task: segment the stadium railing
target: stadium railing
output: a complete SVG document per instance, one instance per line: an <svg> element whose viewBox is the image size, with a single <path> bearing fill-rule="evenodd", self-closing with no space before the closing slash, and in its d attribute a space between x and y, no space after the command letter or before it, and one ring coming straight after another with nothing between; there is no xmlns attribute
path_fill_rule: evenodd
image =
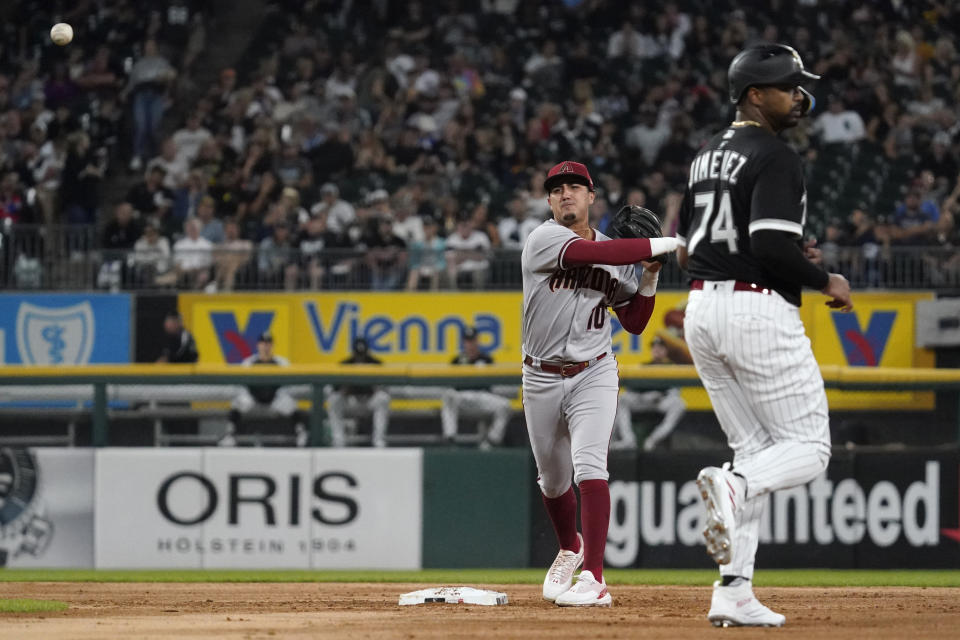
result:
<svg viewBox="0 0 960 640"><path fill-rule="evenodd" d="M373 251L350 249L331 249L308 255L296 249L262 250L255 243L250 250L214 249L207 258L211 261L208 277L200 282L175 275L173 256L158 268L150 266L147 256L128 250L100 249L94 227L59 225L12 225L0 240L0 286L20 290L178 290L202 288L226 266L235 272L231 287L236 290L329 289L337 290L406 289L411 269L427 260L417 250L401 251L397 256L379 259ZM875 244L856 247L823 245L826 267L846 275L855 289L960 289L960 253L951 245L883 247ZM436 286L441 289L517 290L522 286L519 249L500 249L487 252L487 268L477 277L440 266ZM683 288L687 277L672 260L661 273L660 288ZM444 260L447 266L457 261L458 251L445 252ZM431 287L431 279L426 275L415 283L419 287ZM287 266L297 267L294 274L287 273Z"/></svg>
<svg viewBox="0 0 960 640"><path fill-rule="evenodd" d="M324 389L326 385L373 386L404 386L458 388L487 388L498 385L519 385L521 368L513 364L500 364L466 369L450 365L297 365L268 371L224 365L174 365L135 364L56 367L32 367L8 366L0 369L0 399L7 401L28 398L70 399L80 401L75 411L89 411L92 422L92 445L107 447L110 443L110 401L146 402L145 410L153 416L170 415L155 405L157 401L177 401L186 405L175 409L176 415L201 418L205 410L188 404L197 401L225 400L233 397L239 386L252 384L294 386L297 395L310 400L309 441L310 446L322 446L329 442L325 426ZM850 390L960 390L960 370L923 368L872 368L829 365L821 368L827 388ZM701 386L693 366L647 367L640 365L620 365L620 375L623 386L646 389L663 389L681 386Z"/></svg>

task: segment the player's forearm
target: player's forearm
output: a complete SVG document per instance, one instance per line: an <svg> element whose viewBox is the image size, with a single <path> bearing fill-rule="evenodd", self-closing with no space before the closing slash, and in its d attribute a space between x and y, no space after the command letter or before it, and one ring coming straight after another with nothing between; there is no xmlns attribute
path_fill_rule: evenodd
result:
<svg viewBox="0 0 960 640"><path fill-rule="evenodd" d="M606 241L593 241L582 239L577 239L569 243L561 253L560 264L564 267L587 264L603 264L616 266L633 264L649 259L654 256L674 251L679 244L675 237L666 238L641 238L617 239Z"/></svg>
<svg viewBox="0 0 960 640"><path fill-rule="evenodd" d="M652 314L655 304L655 295L648 296L638 293L632 298L628 304L615 310L619 320L624 329L629 332L635 334L640 334L645 329Z"/></svg>
<svg viewBox="0 0 960 640"><path fill-rule="evenodd" d="M764 263L765 268L779 279L788 282L800 284L820 291L827 286L829 276L826 271L806 258L798 245L785 233L773 230L760 230L751 235L751 248L755 256Z"/></svg>

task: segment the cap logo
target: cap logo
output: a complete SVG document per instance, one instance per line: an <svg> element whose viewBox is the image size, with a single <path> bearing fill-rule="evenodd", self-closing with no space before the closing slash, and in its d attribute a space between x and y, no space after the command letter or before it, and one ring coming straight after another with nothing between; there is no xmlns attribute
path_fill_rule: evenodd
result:
<svg viewBox="0 0 960 640"><path fill-rule="evenodd" d="M573 170L570 166L570 162L564 162L564 163L561 167L558 173L564 173L573 172Z"/></svg>
<svg viewBox="0 0 960 640"><path fill-rule="evenodd" d="M792 56L795 60L798 66L801 70L804 69L804 66L801 58L798 52L794 48L787 45L782 45L790 52Z"/></svg>

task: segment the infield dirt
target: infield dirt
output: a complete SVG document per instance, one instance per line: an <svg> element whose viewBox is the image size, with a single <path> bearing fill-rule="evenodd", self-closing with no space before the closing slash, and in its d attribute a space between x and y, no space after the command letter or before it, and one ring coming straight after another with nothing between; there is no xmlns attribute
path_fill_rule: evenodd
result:
<svg viewBox="0 0 960 640"><path fill-rule="evenodd" d="M435 585L412 584L280 583L0 583L0 598L34 598L66 601L71 608L61 613L0 614L0 638L23 640L68 638L72 640L204 638L271 639L282 638L447 639L531 638L537 640L643 638L685 639L726 636L753 637L775 633L778 638L847 639L956 638L960 623L960 588L756 588L758 598L788 618L783 629L713 629L705 619L710 597L710 587L611 586L615 606L608 609L561 609L541 599L538 585L468 585L506 592L511 602L506 607L435 604L398 607L399 594Z"/></svg>

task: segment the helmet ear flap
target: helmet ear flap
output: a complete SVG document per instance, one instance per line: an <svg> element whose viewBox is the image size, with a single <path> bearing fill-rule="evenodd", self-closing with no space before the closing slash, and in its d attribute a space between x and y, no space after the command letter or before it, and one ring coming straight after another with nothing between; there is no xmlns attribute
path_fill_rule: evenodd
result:
<svg viewBox="0 0 960 640"><path fill-rule="evenodd" d="M798 86L799 91L803 94L802 109L802 114L805 115L809 114L814 109L816 104L815 97L809 92L801 86Z"/></svg>

